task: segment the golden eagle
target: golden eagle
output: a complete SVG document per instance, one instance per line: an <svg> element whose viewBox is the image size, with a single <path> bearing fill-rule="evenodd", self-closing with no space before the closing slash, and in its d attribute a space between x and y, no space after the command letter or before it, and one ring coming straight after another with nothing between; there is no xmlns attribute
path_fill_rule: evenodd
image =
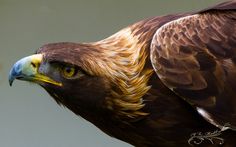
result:
<svg viewBox="0 0 236 147"><path fill-rule="evenodd" d="M43 87L59 104L65 106L76 114L81 116L109 135L138 147L175 146L186 146L199 144L203 146L221 145L230 146L236 146L236 46L236 0L222 3L201 11L189 13L169 15L151 18L138 22L125 28L113 35L101 41L89 43L79 43L65 42L46 44L39 48L35 54L24 58L15 63L10 71L9 78L10 86L15 79L28 81L36 83Z"/></svg>

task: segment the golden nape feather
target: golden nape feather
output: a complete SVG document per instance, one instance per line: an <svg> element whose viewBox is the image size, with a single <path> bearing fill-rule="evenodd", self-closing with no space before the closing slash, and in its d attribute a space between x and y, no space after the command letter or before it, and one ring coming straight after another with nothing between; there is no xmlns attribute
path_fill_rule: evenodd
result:
<svg viewBox="0 0 236 147"><path fill-rule="evenodd" d="M70 42L52 43L44 45L38 49L35 55L26 57L15 63L10 72L9 77L10 84L16 79L34 82L40 85L60 104L65 106L77 115L81 116L109 135L138 147L168 147L197 145L204 146L236 146L236 30L236 0L222 3L204 10L190 13L169 15L151 18L138 22L125 28L111 36L101 41L89 43L74 43Z"/></svg>
<svg viewBox="0 0 236 147"><path fill-rule="evenodd" d="M93 45L100 49L99 58L100 61L95 60L93 64L90 61L89 69L93 71L96 75L100 76L104 76L108 78L112 83L112 87L110 95L106 97L106 103L107 107L117 113L117 116L128 119L130 118L132 119L137 117L140 115L147 115L147 113L139 110L144 107L143 99L142 98L147 92L151 87L148 83L150 77L153 72L153 69L144 69L144 68L148 54L146 50L148 44L145 42L139 42L139 39L142 34L135 35L129 27L128 27L115 34L108 38L98 42L94 43Z"/></svg>

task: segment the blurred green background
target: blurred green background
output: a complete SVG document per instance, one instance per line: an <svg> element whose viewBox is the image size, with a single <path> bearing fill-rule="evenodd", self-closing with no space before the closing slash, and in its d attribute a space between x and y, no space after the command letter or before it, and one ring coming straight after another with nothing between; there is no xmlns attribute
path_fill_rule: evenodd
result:
<svg viewBox="0 0 236 147"><path fill-rule="evenodd" d="M20 81L16 81L11 89L7 80L9 70L13 63L22 57L27 56L35 52L37 48L46 43L63 41L86 42L99 40L105 38L130 24L148 17L173 13L198 10L224 0L128 0L71 0L43 0L39 1L27 0L0 0L0 146L3 147L95 147L130 147L130 145L115 139L108 136L86 121L64 108L59 107L48 95L43 89L36 85Z"/></svg>

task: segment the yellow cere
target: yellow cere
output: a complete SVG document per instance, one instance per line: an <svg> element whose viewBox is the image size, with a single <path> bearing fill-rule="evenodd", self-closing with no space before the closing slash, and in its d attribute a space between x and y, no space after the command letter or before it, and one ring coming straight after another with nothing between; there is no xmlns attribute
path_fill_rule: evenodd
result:
<svg viewBox="0 0 236 147"><path fill-rule="evenodd" d="M42 62L43 56L42 54L34 54L36 55L32 55L31 58L31 62L35 64L36 65L38 65Z"/></svg>
<svg viewBox="0 0 236 147"><path fill-rule="evenodd" d="M41 64L43 57L43 55L41 54L36 54L31 56L30 55L30 60L29 60L31 64L31 66L32 66L34 67L29 69L33 71L34 71L34 76L31 78L35 81L44 82L52 84L58 86L62 86L62 83L55 81L52 79L46 76L39 73L38 72L39 65Z"/></svg>

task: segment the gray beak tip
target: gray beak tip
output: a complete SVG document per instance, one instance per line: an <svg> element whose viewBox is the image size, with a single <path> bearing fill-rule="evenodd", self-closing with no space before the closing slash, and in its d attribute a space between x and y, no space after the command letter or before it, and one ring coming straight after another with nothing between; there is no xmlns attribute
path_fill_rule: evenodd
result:
<svg viewBox="0 0 236 147"><path fill-rule="evenodd" d="M12 86L13 82L15 79L14 75L12 71L13 70L12 68L9 74L8 81L9 81L9 85Z"/></svg>
<svg viewBox="0 0 236 147"><path fill-rule="evenodd" d="M9 74L8 78L9 84L11 87L15 79L21 75L21 68L20 64L16 63L17 64L14 64L9 73Z"/></svg>
<svg viewBox="0 0 236 147"><path fill-rule="evenodd" d="M9 85L12 86L14 79L9 79Z"/></svg>

